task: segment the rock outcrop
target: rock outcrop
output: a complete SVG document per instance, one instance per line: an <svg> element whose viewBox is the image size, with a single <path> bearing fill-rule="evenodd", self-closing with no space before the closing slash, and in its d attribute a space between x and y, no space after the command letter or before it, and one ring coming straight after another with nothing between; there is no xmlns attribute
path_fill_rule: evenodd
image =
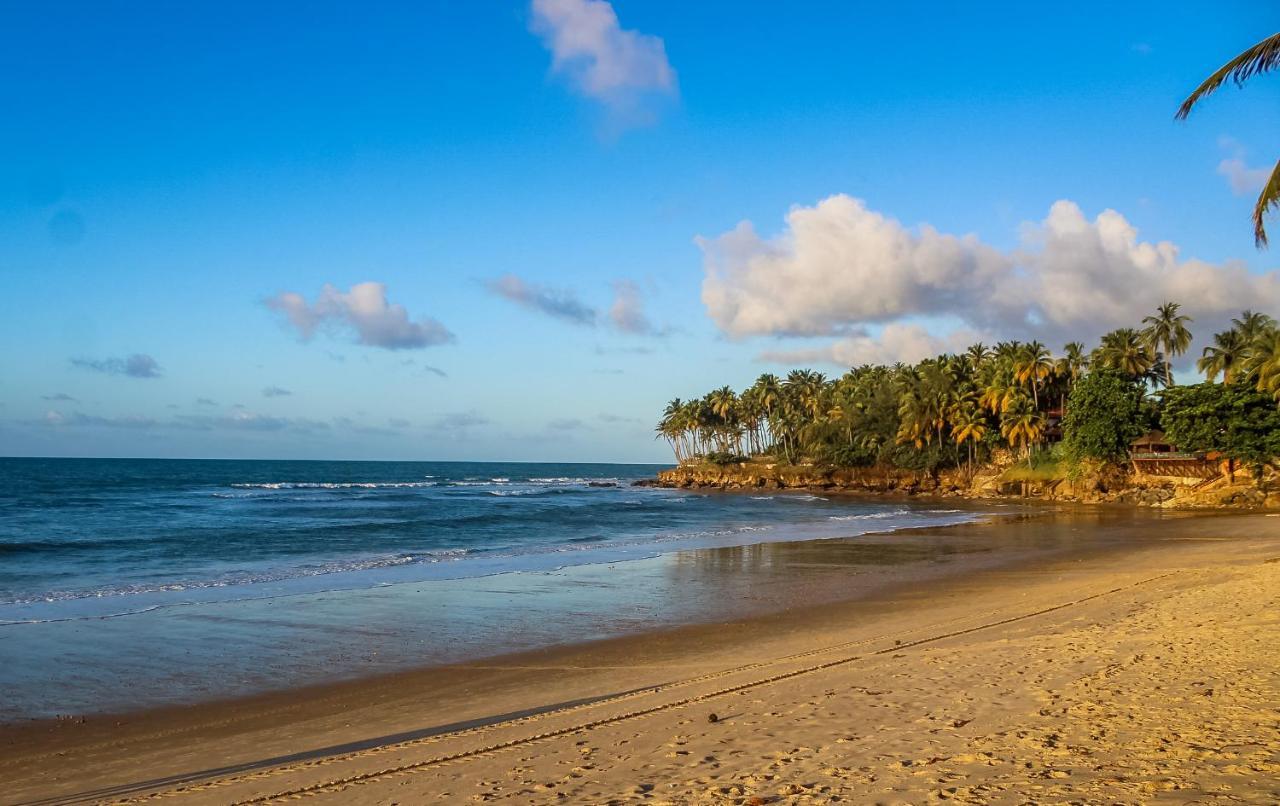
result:
<svg viewBox="0 0 1280 806"><path fill-rule="evenodd" d="M1071 478L1030 478L1011 470L1008 461L979 468L971 474L966 468L945 469L934 474L891 468L843 468L811 464L793 465L759 460L732 464L685 464L659 472L654 485L662 487L733 490L767 490L790 489L873 493L891 495L927 495L981 499L1008 497L1082 503L1112 503L1171 508L1280 508L1280 491L1269 493L1248 479L1207 481L1136 475L1121 465L1102 465Z"/></svg>

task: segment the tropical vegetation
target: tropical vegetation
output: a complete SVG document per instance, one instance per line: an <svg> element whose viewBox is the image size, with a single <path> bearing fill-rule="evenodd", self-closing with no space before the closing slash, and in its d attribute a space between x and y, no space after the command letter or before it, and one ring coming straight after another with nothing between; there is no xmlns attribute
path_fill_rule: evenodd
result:
<svg viewBox="0 0 1280 806"><path fill-rule="evenodd" d="M1239 87L1254 76L1280 67L1280 33L1276 33L1247 49L1229 61L1203 81L1191 95L1182 103L1176 114L1176 119L1185 119L1200 100L1214 92L1229 79ZM1266 247L1268 240L1264 219L1269 210L1280 205L1280 161L1277 161L1256 202L1252 217L1255 241L1258 247Z"/></svg>
<svg viewBox="0 0 1280 806"><path fill-rule="evenodd" d="M1280 415L1262 417L1259 400L1273 413L1280 402L1280 326L1268 315L1246 310L1203 348L1195 365L1208 381L1189 387L1177 387L1170 362L1191 350L1190 319L1171 301L1144 320L1142 328L1121 328L1105 334L1093 349L1072 341L1057 354L1039 342L1004 341L992 346L977 343L961 353L940 355L915 364L861 365L833 378L811 369L794 369L782 377L768 372L740 392L726 385L702 396L668 403L655 431L670 444L677 461L728 463L759 455L792 464L819 463L836 466L884 466L931 472L943 467L975 468L1002 450L1031 467L1051 443L1058 457L1069 461L1121 459L1131 441L1149 428L1164 427L1173 441L1189 450L1229 450L1245 458L1280 450ZM1191 427L1206 405L1216 412L1216 425ZM1252 439L1260 447L1246 450L1244 443Z"/></svg>

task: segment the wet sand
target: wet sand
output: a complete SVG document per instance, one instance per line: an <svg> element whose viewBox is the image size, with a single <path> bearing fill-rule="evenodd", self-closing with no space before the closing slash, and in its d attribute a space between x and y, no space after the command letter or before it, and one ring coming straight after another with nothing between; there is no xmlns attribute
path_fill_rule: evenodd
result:
<svg viewBox="0 0 1280 806"><path fill-rule="evenodd" d="M0 735L4 800L62 802L141 797L158 791L181 801L223 803L302 794L336 803L446 802L693 803L810 802L1147 802L1151 800L1275 802L1280 798L1280 649L1280 561L1280 519L1257 516L1176 517L1064 512L1006 523L892 537L902 546L970 545L973 563L902 564L900 575L836 559L850 544L836 540L754 547L757 559L689 574L684 584L719 578L736 584L711 590L750 598L759 582L762 612L712 608L735 619L234 700L109 717L9 726ZM854 584L857 571L885 574L883 585ZM981 545L1004 547L995 562Z"/></svg>

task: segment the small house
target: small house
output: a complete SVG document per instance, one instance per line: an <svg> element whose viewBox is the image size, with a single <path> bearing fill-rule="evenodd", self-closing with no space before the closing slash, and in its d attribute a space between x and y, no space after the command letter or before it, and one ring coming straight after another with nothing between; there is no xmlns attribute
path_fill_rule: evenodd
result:
<svg viewBox="0 0 1280 806"><path fill-rule="evenodd" d="M1217 462L1201 453L1179 451L1176 446L1170 443L1162 430L1153 430L1130 443L1130 457L1135 473L1143 475L1205 480L1219 477L1220 470Z"/></svg>

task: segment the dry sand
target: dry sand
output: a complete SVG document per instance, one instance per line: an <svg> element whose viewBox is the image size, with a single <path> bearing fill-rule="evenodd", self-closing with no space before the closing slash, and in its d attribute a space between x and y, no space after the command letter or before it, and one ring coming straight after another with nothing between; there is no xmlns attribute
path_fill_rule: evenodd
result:
<svg viewBox="0 0 1280 806"><path fill-rule="evenodd" d="M232 803L298 799L329 803L928 803L1280 803L1280 518L1249 516L1187 519L1158 527L1185 539L1030 568L989 572L874 603L854 603L733 624L694 628L317 691L102 724L51 726L5 733L0 773L5 800Z"/></svg>

